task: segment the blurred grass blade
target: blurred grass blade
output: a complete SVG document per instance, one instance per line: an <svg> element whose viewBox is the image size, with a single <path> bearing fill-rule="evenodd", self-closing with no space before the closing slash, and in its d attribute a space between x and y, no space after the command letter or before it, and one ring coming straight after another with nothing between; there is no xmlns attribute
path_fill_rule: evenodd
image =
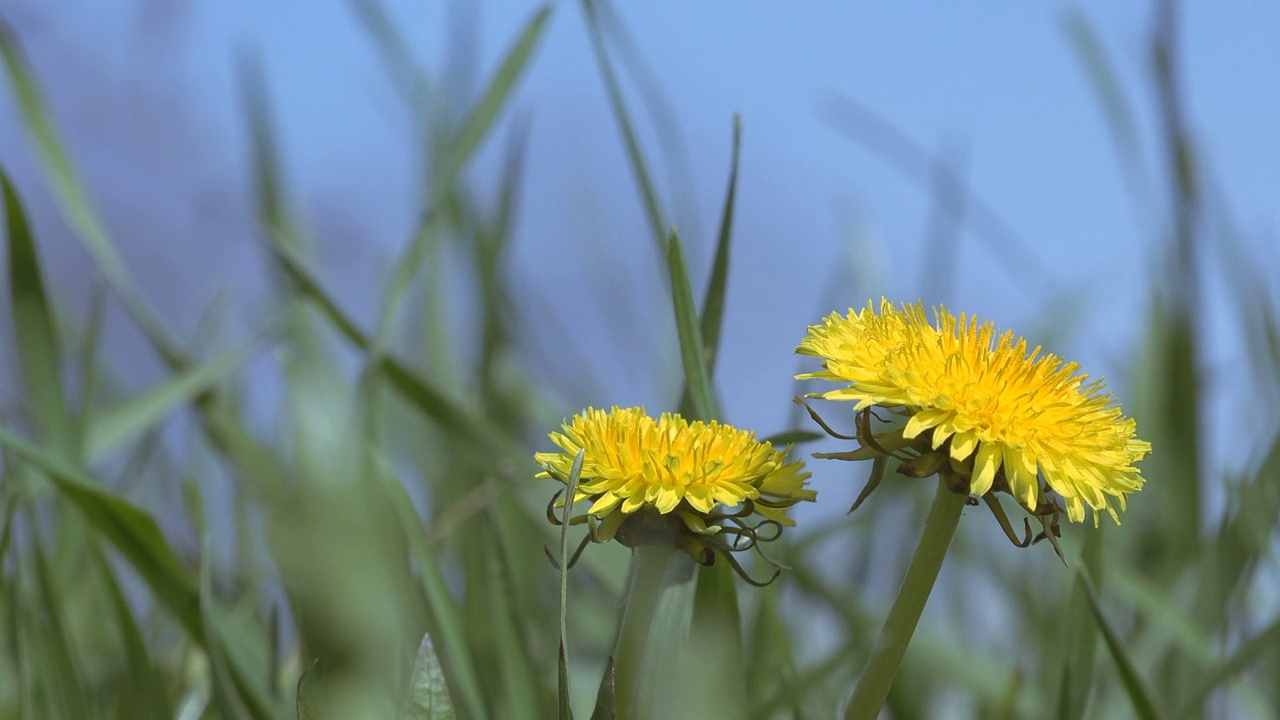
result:
<svg viewBox="0 0 1280 720"><path fill-rule="evenodd" d="M381 369L392 386L411 405L418 408L444 430L475 444L480 448L492 449L497 447L523 460L524 454L508 436L454 400L447 394L393 358L385 355L381 360ZM273 246L274 256L307 297L317 304L322 313L351 343L364 352L369 352L371 345L370 340L324 291L311 273L293 252L278 245Z"/></svg>
<svg viewBox="0 0 1280 720"><path fill-rule="evenodd" d="M67 458L76 458L74 427L67 409L60 369L62 360L54 323L45 291L39 259L24 210L6 172L0 166L0 179L6 220L11 302L18 355L26 388L32 409L42 433L50 445Z"/></svg>
<svg viewBox="0 0 1280 720"><path fill-rule="evenodd" d="M609 656L597 693L596 703L590 720L616 720L617 716L614 688L614 661L612 656Z"/></svg>
<svg viewBox="0 0 1280 720"><path fill-rule="evenodd" d="M42 624L43 646L50 655L50 661L56 673L43 679L49 681L67 717L90 719L97 716L90 713L86 700L89 696L83 673L65 623L66 604L60 600L65 594L54 584L39 532L31 532L32 549L42 617L46 621Z"/></svg>
<svg viewBox="0 0 1280 720"><path fill-rule="evenodd" d="M94 486L94 481L59 458L11 433L5 428L0 428L0 443L20 458L46 472L60 493L80 509L91 525L105 536L129 560L164 606L168 608L188 632L199 641L203 640L196 587L188 571L162 535L156 522L149 514L120 498Z"/></svg>
<svg viewBox="0 0 1280 720"><path fill-rule="evenodd" d="M165 418L210 390L220 381L264 348L269 338L273 342L278 323L273 322L250 341L222 353L199 365L191 365L169 379L100 411L90 422L85 447L85 456L91 464L108 453L156 428Z"/></svg>
<svg viewBox="0 0 1280 720"><path fill-rule="evenodd" d="M740 115L734 114L733 125L732 156L729 182L722 211L711 275L703 300L700 324L708 373L713 376L723 322L728 270L741 145L742 124Z"/></svg>
<svg viewBox="0 0 1280 720"><path fill-rule="evenodd" d="M1079 7L1069 7L1062 16L1062 23L1069 41L1087 75L1103 112L1122 166L1136 215L1143 220L1149 218L1149 186L1139 133L1131 110L1114 69L1114 65L1084 12Z"/></svg>
<svg viewBox="0 0 1280 720"><path fill-rule="evenodd" d="M1161 717L1150 689L1140 675L1122 640L1106 618L1102 610L1092 583L1085 569L1081 568L1078 572L1085 595L1097 626L1102 634L1109 652L1116 664L1123 687L1132 704L1135 716L1144 720L1156 720Z"/></svg>
<svg viewBox="0 0 1280 720"><path fill-rule="evenodd" d="M1095 664L1097 637L1081 575L1076 575L1066 605L1065 639L1058 641L1063 642L1062 665L1059 681L1057 711L1057 720L1078 720L1085 717L1090 697L1095 691ZM1100 561L1105 532L1102 527L1087 535L1081 554L1081 562L1092 574L1101 577L1110 577L1101 572Z"/></svg>
<svg viewBox="0 0 1280 720"><path fill-rule="evenodd" d="M456 717L446 682L429 634L423 636L413 668L410 684L410 694L406 708L401 714L401 720L452 720Z"/></svg>
<svg viewBox="0 0 1280 720"><path fill-rule="evenodd" d="M65 213L73 228L132 318L148 339L170 363L179 362L183 354L172 342L128 270L88 198L56 133L48 111L11 28L0 20L0 56L13 89L26 129Z"/></svg>
<svg viewBox="0 0 1280 720"><path fill-rule="evenodd" d="M564 497L564 507L561 520L558 562L560 571L559 604L559 645L558 714L559 720L572 720L568 671L568 649L567 628L568 606L568 576L569 564L568 533L574 500L585 456L585 447L578 451L572 464Z"/></svg>
<svg viewBox="0 0 1280 720"><path fill-rule="evenodd" d="M458 129L449 146L449 151L442 163L439 174L434 178L438 189L451 188L505 105L520 76L525 69L541 37L552 7L544 4L525 25L512 48L504 58L493 79L470 114ZM438 191L436 197L442 197Z"/></svg>
<svg viewBox="0 0 1280 720"><path fill-rule="evenodd" d="M103 579L110 611L120 634L125 655L126 685L128 696L126 707L130 717L157 720L174 717L174 712L165 693L165 682L151 658L140 630L129 605L110 565L96 540L90 540L90 553L97 572Z"/></svg>
<svg viewBox="0 0 1280 720"><path fill-rule="evenodd" d="M699 669L696 682L690 684L686 675L684 680L690 717L714 717L740 718L747 716L744 655L741 628L741 618L734 571L728 562L721 560L712 565L698 568L688 653L692 662L689 667Z"/></svg>
<svg viewBox="0 0 1280 720"><path fill-rule="evenodd" d="M667 244L664 221L645 160L635 133L621 88L607 51L594 0L581 0L592 46L606 89L616 122L623 137L631 167L643 200L646 213L657 247L661 250Z"/></svg>
<svg viewBox="0 0 1280 720"><path fill-rule="evenodd" d="M1213 692L1225 686L1252 666L1267 652L1275 652L1280 646L1280 618L1240 645L1238 650L1228 659L1204 675L1200 683L1184 703L1178 717L1185 718L1195 717L1204 711L1204 703Z"/></svg>
<svg viewBox="0 0 1280 720"><path fill-rule="evenodd" d="M427 606L434 623L434 630L442 643L443 665L454 692L458 694L466 718L486 717L480 682L476 675L473 656L466 640L464 621L454 598L450 592L421 519L415 511L413 502L399 481L388 468L383 467L377 474L395 512L412 554L418 565L419 575Z"/></svg>
<svg viewBox="0 0 1280 720"><path fill-rule="evenodd" d="M673 230L669 236L667 256L676 322L681 348L681 353L693 417L708 421L719 419L719 411L707 368L697 311L693 299L692 290L686 268L684 256L677 233Z"/></svg>

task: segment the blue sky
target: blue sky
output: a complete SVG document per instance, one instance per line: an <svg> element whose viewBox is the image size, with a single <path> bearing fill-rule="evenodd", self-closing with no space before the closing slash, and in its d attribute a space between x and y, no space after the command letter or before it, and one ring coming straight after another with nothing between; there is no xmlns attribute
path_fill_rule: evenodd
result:
<svg viewBox="0 0 1280 720"><path fill-rule="evenodd" d="M857 4L645 1L614 4L677 133L657 132L630 77L628 96L655 168L667 220L681 229L696 277L705 275L728 168L731 117L741 112L745 129L725 344L718 376L729 419L767 433L780 428L788 411L796 341L823 313L880 296L941 301L1042 339L1122 387L1152 283L1162 281L1153 248L1162 243L1165 198L1147 59L1151 9L1147 3ZM245 125L235 69L238 56L257 55L267 79L292 197L315 237L326 281L358 316L371 322L379 302L377 283L410 233L416 213L414 135L404 110L348 2L10 0L0 12L16 28L54 107L56 119L130 263L171 324L189 338L206 308L220 296L250 325L265 296L261 254L252 225ZM647 404L656 411L672 403L675 334L655 296L662 287L649 232L592 56L579 4L560 1L513 106L532 121L512 272L530 301L529 336L545 332L536 315L552 311L575 334L573 359L602 381L590 398L567 389L565 404ZM1276 239L1280 208L1280 95L1274 91L1280 6L1274 3L1190 4L1182 14L1184 101L1202 159L1259 270L1273 285L1280 267ZM929 192L832 123L829 108L842 97L870 109L932 153L953 159L971 190L992 206L1053 276L1053 284L988 249L986 234L962 227L952 281L940 290L921 283L934 200ZM430 3L384 2L424 68L443 83L475 91L538 4L530 2ZM1154 182L1146 210L1135 212L1095 94L1063 28L1070 11L1088 19L1108 54L1133 110ZM20 132L8 93L0 95L0 154L32 206L47 248L54 287L83 302L92 278L89 263L61 225ZM1231 376L1243 350L1238 331L1219 328L1205 360L1210 377ZM508 117L469 175L482 196L491 196ZM1213 318L1223 314L1224 273L1210 260ZM1244 398L1249 386L1225 382L1231 398Z"/></svg>

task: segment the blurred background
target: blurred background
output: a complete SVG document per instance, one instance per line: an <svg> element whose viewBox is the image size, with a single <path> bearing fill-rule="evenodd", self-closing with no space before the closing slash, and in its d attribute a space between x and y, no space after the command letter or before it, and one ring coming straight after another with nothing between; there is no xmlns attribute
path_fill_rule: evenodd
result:
<svg viewBox="0 0 1280 720"><path fill-rule="evenodd" d="M1280 5L1020 3L890 8L844 3L556 3L531 37L537 2L319 2L4 0L0 14L99 222L76 218L12 82L0 96L0 158L27 210L65 348L78 348L89 327L100 346L90 363L64 358L70 393L85 367L101 368L86 408L138 396L180 374L108 286L87 236L109 237L165 333L191 356L211 358L250 339L296 298L328 302L369 337L353 349L331 311L240 359L216 380L236 415L290 476L346 468L342 447L365 432L338 385L364 393L375 358L397 356L530 453L559 419L590 404L675 409L683 382L664 263L654 237L675 227L685 245L696 298L708 285L732 162L735 115L742 129L724 319L715 371L724 419L766 435L809 425L793 405L796 343L821 316L881 298L938 304L995 320L1106 379L1156 450L1144 469L1150 485L1114 537L1120 556L1152 581L1121 594L1115 609L1152 682L1176 695L1178 680L1228 657L1277 616L1274 516L1280 244L1280 94L1274 92ZM156 417L79 458L97 473L150 479L111 487L152 512L184 558L211 552L227 598L244 597L241 572L290 560L246 560L245 543L278 521L275 500L243 499L244 466L200 433L210 422L192 389ZM1020 709L1035 707L1037 677L1065 713L1102 717L1124 703L1118 691L1063 702L1069 682L1019 643L1067 598L1073 581L1044 546L1017 552L986 517L966 524L958 550L979 566L985 553L1050 577L1045 608L1022 610L1003 570L986 579L947 566L942 597L925 621L942 639L916 672L936 672L968 638L996 659L988 693L964 678L896 709L894 717L925 716L951 692ZM796 548L797 579L778 593L819 620L796 633L798 668L840 657L817 682L839 687L857 672L859 654L825 629L862 627L836 607L832 589L865 583L869 618L891 599L926 493L898 492L870 520ZM448 535L454 503L483 507L463 481L446 491L432 477L487 477L444 430L396 424L404 408L360 408L390 425L379 469L399 478L433 531ZM1200 698L1165 698L1220 716L1275 717L1277 688L1221 682ZM798 512L831 524L860 490L862 468L811 460L822 506ZM292 643L300 594L286 570L247 601L259 621L292 602L274 636ZM0 354L4 416L23 418L29 397L15 342ZM604 568L597 630L583 633L588 658L606 648L618 575ZM1221 552L1242 561L1216 602L1197 598L1204 566ZM462 608L470 590L465 540L445 573ZM177 478L192 479L213 522L202 539ZM1248 548L1214 546L1253 501ZM481 131L476 128L496 76L512 82ZM531 42L516 73L503 63L520 37ZM1088 528L1068 528L1066 543L1078 557ZM532 475L531 466L492 470L495 477ZM1143 624L1158 613L1187 633ZM512 557L533 575L544 557ZM136 581L134 608L150 607ZM842 407L826 414L848 428Z"/></svg>

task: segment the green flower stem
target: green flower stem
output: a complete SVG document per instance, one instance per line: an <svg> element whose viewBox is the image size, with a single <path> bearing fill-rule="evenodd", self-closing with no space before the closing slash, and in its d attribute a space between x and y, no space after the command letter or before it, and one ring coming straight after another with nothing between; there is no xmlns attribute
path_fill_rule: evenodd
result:
<svg viewBox="0 0 1280 720"><path fill-rule="evenodd" d="M642 672L646 655L651 655L650 639L657 620L656 613L671 582L668 574L678 549L672 545L652 544L633 547L625 606L614 656L615 664L615 702L619 720L635 717L636 698L641 692Z"/></svg>
<svg viewBox="0 0 1280 720"><path fill-rule="evenodd" d="M920 539L894 603L882 628L867 664L855 688L845 715L846 720L875 720L881 710L937 577L966 502L966 496L952 492L941 478Z"/></svg>

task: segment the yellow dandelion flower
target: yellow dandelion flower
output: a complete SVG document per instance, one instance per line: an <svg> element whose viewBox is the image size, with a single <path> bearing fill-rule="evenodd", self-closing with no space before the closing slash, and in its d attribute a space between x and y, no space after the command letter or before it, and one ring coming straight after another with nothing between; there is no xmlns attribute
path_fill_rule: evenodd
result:
<svg viewBox="0 0 1280 720"><path fill-rule="evenodd" d="M907 415L900 437L917 455L942 452L947 456L938 468L968 475L968 493L978 496L1003 489L1034 513L1044 498L1040 479L1064 500L1069 519L1082 522L1086 506L1096 513L1104 509L1119 523L1116 506L1124 510L1127 495L1140 489L1144 481L1134 464L1150 453L1150 444L1137 438L1135 421L1125 417L1111 394L1103 392L1104 383L1077 372L1078 365L1042 351L1039 345L1028 352L1027 342L1010 331L997 335L994 325L962 313L958 318L943 308L936 308L931 325L920 302L896 307L884 299L877 314L870 302L863 310L829 316L811 328L796 353L822 358L823 370L796 377L837 381L848 385L814 396L856 402L857 411L877 406Z"/></svg>
<svg viewBox="0 0 1280 720"><path fill-rule="evenodd" d="M794 525L784 511L799 501L813 501L817 493L804 487L809 474L803 471L803 461L787 462L786 453L754 439L754 433L716 422L688 421L676 414L667 413L655 420L641 408L614 408L609 411L590 408L572 418L549 437L563 452L535 453L535 462L544 469L536 477L557 479L566 484L577 452L585 449L581 473L572 502L591 501L587 514L599 521L599 537L605 541L615 537L629 546L654 541L675 541L701 562L711 562L711 549L745 549L738 541L745 532L752 546L757 539L744 520L753 513L776 525ZM733 513L717 512L718 508L741 508ZM721 534L731 535L733 539L721 542Z"/></svg>

